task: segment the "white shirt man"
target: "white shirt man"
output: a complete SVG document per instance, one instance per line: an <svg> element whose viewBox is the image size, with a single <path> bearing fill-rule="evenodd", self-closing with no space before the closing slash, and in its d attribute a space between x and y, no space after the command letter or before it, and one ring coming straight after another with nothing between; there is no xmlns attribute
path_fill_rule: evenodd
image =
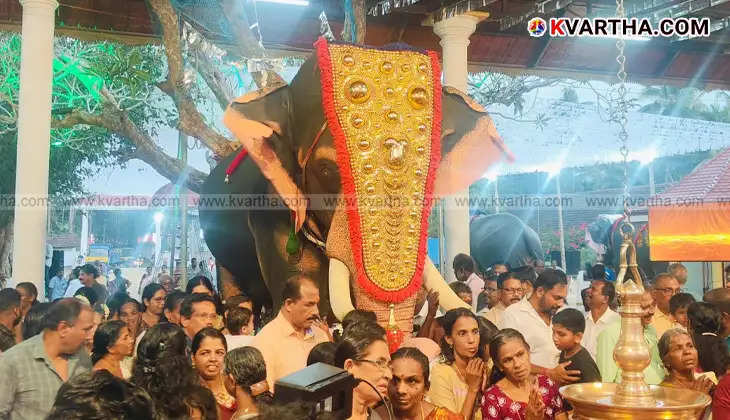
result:
<svg viewBox="0 0 730 420"><path fill-rule="evenodd" d="M520 301L508 307L503 314L502 327L515 329L521 333L530 347L530 356L532 365L547 369L554 369L558 364L560 352L553 342L552 315L563 306L567 292L567 281L564 273L547 269L537 278L533 292L529 299Z"/></svg>
<svg viewBox="0 0 730 420"><path fill-rule="evenodd" d="M598 337L603 330L607 327L620 319L620 315L610 309L609 304L613 299L615 295L615 289L612 283L601 280L594 280L588 293L588 304L590 309L585 317L585 329L581 344L591 355L595 361L597 354L597 345Z"/></svg>
<svg viewBox="0 0 730 420"><path fill-rule="evenodd" d="M523 292L520 279L516 278L512 273L503 273L498 276L497 283L500 296L498 303L493 307L482 311L479 313L496 326L501 329L503 328L503 319L505 311L508 307L521 301Z"/></svg>

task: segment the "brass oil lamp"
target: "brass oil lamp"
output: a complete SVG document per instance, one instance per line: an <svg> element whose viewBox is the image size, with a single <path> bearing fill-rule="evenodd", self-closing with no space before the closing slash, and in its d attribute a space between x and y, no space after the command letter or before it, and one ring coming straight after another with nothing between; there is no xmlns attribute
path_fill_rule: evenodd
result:
<svg viewBox="0 0 730 420"><path fill-rule="evenodd" d="M581 420L608 419L638 419L642 420L677 419L699 419L711 402L709 395L694 390L647 385L644 379L643 371L650 364L651 354L645 341L641 319L642 311L640 303L644 290L637 266L636 251L632 240L634 228L629 222L622 224L621 229L623 240L620 250L620 269L616 282L616 290L620 300L621 330L620 337L613 354L614 359L621 370L621 383L590 383L562 386L559 393L574 406L574 419Z"/></svg>

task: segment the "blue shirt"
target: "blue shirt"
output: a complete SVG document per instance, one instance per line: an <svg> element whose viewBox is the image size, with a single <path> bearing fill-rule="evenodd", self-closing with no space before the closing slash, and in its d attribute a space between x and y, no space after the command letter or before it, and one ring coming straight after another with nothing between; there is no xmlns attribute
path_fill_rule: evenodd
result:
<svg viewBox="0 0 730 420"><path fill-rule="evenodd" d="M49 283L49 287L51 291L51 302L64 297L68 284L68 280L58 276L54 276Z"/></svg>

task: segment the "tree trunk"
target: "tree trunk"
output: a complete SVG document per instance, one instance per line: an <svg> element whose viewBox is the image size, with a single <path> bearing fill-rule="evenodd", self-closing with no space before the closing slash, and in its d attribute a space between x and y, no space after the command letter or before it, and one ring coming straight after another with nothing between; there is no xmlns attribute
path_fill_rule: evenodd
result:
<svg viewBox="0 0 730 420"><path fill-rule="evenodd" d="M6 280L12 276L11 257L10 259L13 243L14 229L13 225L14 221L14 217L11 216L4 219L4 223L0 228L0 288L4 288L6 285Z"/></svg>

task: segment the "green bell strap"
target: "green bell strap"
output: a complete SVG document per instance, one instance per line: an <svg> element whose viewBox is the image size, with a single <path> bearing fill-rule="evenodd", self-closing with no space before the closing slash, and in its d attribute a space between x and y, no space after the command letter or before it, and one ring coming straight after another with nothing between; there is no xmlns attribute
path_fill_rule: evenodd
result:
<svg viewBox="0 0 730 420"><path fill-rule="evenodd" d="M291 227L286 245L286 252L291 256L298 254L301 248L301 244L297 234L295 231L295 223L294 212L292 212Z"/></svg>

